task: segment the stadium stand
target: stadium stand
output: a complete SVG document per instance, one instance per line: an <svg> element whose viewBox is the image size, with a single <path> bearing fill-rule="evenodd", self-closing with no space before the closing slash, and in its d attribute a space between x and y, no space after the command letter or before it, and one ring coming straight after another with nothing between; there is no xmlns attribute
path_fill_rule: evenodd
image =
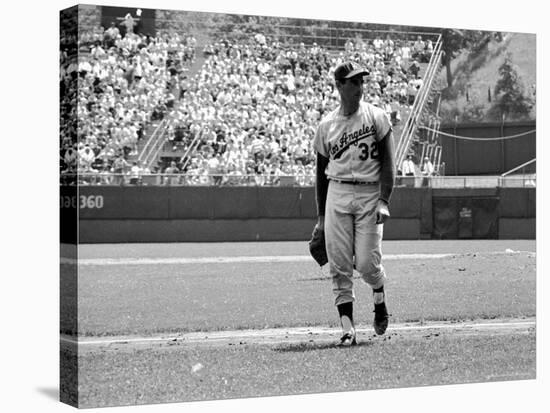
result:
<svg viewBox="0 0 550 413"><path fill-rule="evenodd" d="M165 162L171 162L183 154L182 165L185 172L193 158L193 173L209 173L207 162L209 154L220 157L218 173L223 174L230 170L243 175L271 173L278 174L283 167L292 174L300 173L303 166L311 173L314 156L311 144L316 125L322 114L335 108L337 101L331 70L343 59L353 59L370 68L365 97L371 102L386 109L396 125L401 120L401 113L407 113L422 82L419 63L408 56L409 43L397 46L389 37L377 47L375 41L348 42L344 51L336 54L328 52L315 43L307 48L303 43L294 48L275 42L269 44L263 35L255 35L247 42L234 43L224 40L205 46L206 61L178 107L169 114L168 141L163 151Z"/></svg>
<svg viewBox="0 0 550 413"><path fill-rule="evenodd" d="M132 33L121 36L116 27L80 32L78 62L70 52L66 42L62 43L61 66L61 171L98 174L104 177L89 182L106 184L114 182L106 176L115 173L115 160L122 157L126 162L116 170L129 174L133 163L144 174L164 172L175 160L180 179L157 179L151 183L269 185L311 185L313 181L314 154L312 144L317 123L324 113L335 108L338 101L332 78L332 69L343 60L355 60L371 70L365 84L365 99L385 109L398 132L402 120L406 119L423 84L422 74L432 51L427 42L408 40L376 37L372 39L350 38L341 51L329 50L316 43L283 44L258 33L238 39L221 38L205 44L198 54L196 39L190 35L183 36L173 32L161 33L155 38ZM156 129L161 129L156 138L162 141L157 155L150 158L143 157L145 142Z"/></svg>
<svg viewBox="0 0 550 413"><path fill-rule="evenodd" d="M65 41L61 59L60 83L61 99L61 123L62 171L77 171L82 173L112 170L114 160L121 155L130 161L131 155L137 155L139 141L143 136L149 123L164 116L173 105L175 99L173 93L182 75L193 60L195 53L191 36L185 37L165 34L154 38L131 33L123 37L114 26L106 31L82 32L78 42L78 58L69 52ZM66 163L65 152L78 152L78 159Z"/></svg>

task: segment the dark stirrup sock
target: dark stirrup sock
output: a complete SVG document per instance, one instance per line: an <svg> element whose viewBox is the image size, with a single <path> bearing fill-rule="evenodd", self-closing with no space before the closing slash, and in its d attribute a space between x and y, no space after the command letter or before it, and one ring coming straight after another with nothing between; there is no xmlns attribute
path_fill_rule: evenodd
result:
<svg viewBox="0 0 550 413"><path fill-rule="evenodd" d="M337 307L340 318L344 316L346 316L351 320L349 321L353 322L353 302L348 302L338 305Z"/></svg>

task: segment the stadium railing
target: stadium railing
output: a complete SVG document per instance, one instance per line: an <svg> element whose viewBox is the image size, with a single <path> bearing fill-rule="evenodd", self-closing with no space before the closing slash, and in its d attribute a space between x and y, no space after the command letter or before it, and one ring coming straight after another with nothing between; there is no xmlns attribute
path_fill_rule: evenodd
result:
<svg viewBox="0 0 550 413"><path fill-rule="evenodd" d="M536 176L532 175L518 177L510 177L488 176L440 176L428 178L429 180L429 186L433 188L484 188L507 187L536 187ZM418 179L422 180L425 178L420 178Z"/></svg>
<svg viewBox="0 0 550 413"><path fill-rule="evenodd" d="M127 174L115 174L82 173L78 174L61 174L61 185L129 186L295 186L302 187L315 186L315 175L288 175L226 174L211 175L201 174L144 174L138 177L133 177ZM485 188L508 187L536 187L536 174L526 174L519 176L454 176L410 177L398 176L396 180L396 187L428 188Z"/></svg>
<svg viewBox="0 0 550 413"><path fill-rule="evenodd" d="M537 168L536 167L536 158L534 158L530 160L504 173L500 175L503 178L507 177L514 176L521 174L525 175L528 174L534 174L534 172L530 172L528 171L533 171L533 167Z"/></svg>
<svg viewBox="0 0 550 413"><path fill-rule="evenodd" d="M440 36L434 46L434 50L430 59L427 70L423 78L424 82L420 89L420 93L416 97L408 117L405 123L405 127L402 132L396 147L396 164L398 168L401 166L408 152L421 120L425 104L431 91L433 83L439 68L442 56L442 41Z"/></svg>
<svg viewBox="0 0 550 413"><path fill-rule="evenodd" d="M147 141L138 157L138 161L142 162L142 164L148 167L151 167L153 162L155 161L161 149L164 142L164 134L166 130L165 126L167 122L164 118L155 129Z"/></svg>

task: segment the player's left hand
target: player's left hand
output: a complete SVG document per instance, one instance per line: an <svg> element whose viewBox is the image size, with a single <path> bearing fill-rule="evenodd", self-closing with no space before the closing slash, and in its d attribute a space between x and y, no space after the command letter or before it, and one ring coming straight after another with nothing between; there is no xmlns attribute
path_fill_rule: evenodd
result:
<svg viewBox="0 0 550 413"><path fill-rule="evenodd" d="M328 261L328 257L326 247L326 243L324 231L324 228L318 224L314 228L311 238L309 242L309 249L311 255L314 259L321 267L325 265ZM324 223L324 216L320 220L322 219Z"/></svg>
<svg viewBox="0 0 550 413"><path fill-rule="evenodd" d="M378 200L377 205L375 211L376 220L376 224L382 224L386 222L386 221L390 216L389 207L388 209L388 204L382 200Z"/></svg>

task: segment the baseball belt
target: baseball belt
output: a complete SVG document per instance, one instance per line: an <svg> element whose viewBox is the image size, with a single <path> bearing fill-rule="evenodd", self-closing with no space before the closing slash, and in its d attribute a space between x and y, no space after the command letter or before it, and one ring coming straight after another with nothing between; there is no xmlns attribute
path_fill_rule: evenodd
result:
<svg viewBox="0 0 550 413"><path fill-rule="evenodd" d="M356 185L377 185L380 183L377 181L370 181L350 180L341 180L330 178L330 180L338 183Z"/></svg>

